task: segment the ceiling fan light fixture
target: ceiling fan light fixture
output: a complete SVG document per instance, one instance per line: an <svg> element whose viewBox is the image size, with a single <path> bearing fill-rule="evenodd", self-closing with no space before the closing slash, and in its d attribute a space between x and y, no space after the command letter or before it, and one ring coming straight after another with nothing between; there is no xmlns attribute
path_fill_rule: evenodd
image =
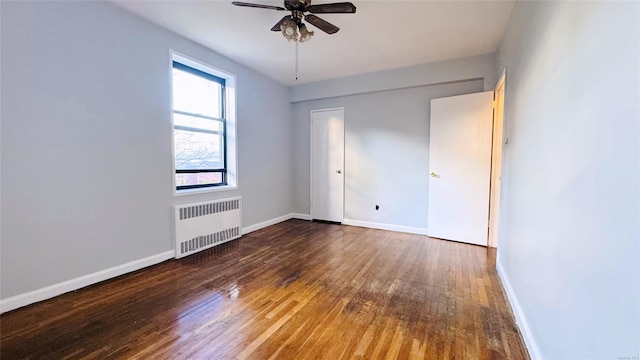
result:
<svg viewBox="0 0 640 360"><path fill-rule="evenodd" d="M297 41L298 39L298 35L296 23L292 20L290 19L286 19L281 23L280 28L283 35L288 41Z"/></svg>
<svg viewBox="0 0 640 360"><path fill-rule="evenodd" d="M314 31L308 31L308 30L305 25L306 24L300 24L299 28L300 32L300 35L299 42L305 42L311 39L311 38L314 34Z"/></svg>

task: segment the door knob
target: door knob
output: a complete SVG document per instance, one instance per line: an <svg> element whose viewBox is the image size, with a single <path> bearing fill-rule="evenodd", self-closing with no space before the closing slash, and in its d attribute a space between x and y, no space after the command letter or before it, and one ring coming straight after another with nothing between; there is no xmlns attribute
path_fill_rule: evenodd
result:
<svg viewBox="0 0 640 360"><path fill-rule="evenodd" d="M434 177L439 177L439 175L434 172L431 172L430 176L436 178Z"/></svg>
<svg viewBox="0 0 640 360"><path fill-rule="evenodd" d="M342 173L341 170L336 170L336 173L341 174Z"/></svg>

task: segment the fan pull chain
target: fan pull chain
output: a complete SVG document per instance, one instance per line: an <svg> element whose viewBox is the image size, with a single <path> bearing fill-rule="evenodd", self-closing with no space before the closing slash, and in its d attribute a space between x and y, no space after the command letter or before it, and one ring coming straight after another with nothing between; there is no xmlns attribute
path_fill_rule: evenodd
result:
<svg viewBox="0 0 640 360"><path fill-rule="evenodd" d="M295 50L295 79L298 80L298 41L296 41L295 44L296 49Z"/></svg>

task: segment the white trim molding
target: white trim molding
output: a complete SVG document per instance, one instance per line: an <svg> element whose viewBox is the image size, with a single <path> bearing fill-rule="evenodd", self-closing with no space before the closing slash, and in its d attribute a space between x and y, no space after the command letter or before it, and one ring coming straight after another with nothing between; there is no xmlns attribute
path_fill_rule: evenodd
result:
<svg viewBox="0 0 640 360"><path fill-rule="evenodd" d="M411 227L398 225L387 224L383 223L378 223L363 221L348 219L343 219L342 224L346 225L362 227L377 229L393 231L400 232L423 235L428 235L428 228Z"/></svg>
<svg viewBox="0 0 640 360"><path fill-rule="evenodd" d="M237 190L239 185L238 174L238 161L237 124L237 101L236 97L237 91L237 76L234 74L191 57L171 49L169 49L169 79L173 79L173 63L177 62L211 75L221 78L225 80L224 90L225 118L225 137L226 145L225 149L226 157L227 185L212 187L198 188L183 190L176 190L175 163L175 151L173 134L174 128L173 96L170 100L170 106L171 110L170 114L171 122L170 122L172 138L171 148L172 152L172 166L173 190L174 196L179 196L233 190ZM173 82L171 82L171 89L173 89Z"/></svg>
<svg viewBox="0 0 640 360"><path fill-rule="evenodd" d="M287 220L292 219L291 214L287 214L268 220L242 228L242 235L246 235L247 234L276 224Z"/></svg>
<svg viewBox="0 0 640 360"><path fill-rule="evenodd" d="M310 221L311 219L311 218L310 214L294 213L290 214L292 216L291 218L295 219L306 220Z"/></svg>
<svg viewBox="0 0 640 360"><path fill-rule="evenodd" d="M252 232L286 221L292 219L311 220L310 215L304 214L294 213L290 213L268 220L255 224L242 228L242 236Z"/></svg>
<svg viewBox="0 0 640 360"><path fill-rule="evenodd" d="M107 280L134 271L171 259L176 255L173 249L165 252L103 270L59 283L4 299L0 299L0 314L9 311L55 297L56 296Z"/></svg>
<svg viewBox="0 0 640 360"><path fill-rule="evenodd" d="M524 340L529 355L532 360L543 360L543 358L538 347L519 302L506 273L503 268L499 258L497 258L496 265L497 271L513 313L515 317L516 323Z"/></svg>

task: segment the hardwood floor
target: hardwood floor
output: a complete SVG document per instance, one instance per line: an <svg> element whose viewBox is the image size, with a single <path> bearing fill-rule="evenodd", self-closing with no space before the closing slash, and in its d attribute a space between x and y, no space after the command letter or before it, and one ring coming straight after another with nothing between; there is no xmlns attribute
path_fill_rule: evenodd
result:
<svg viewBox="0 0 640 360"><path fill-rule="evenodd" d="M481 247L434 239L423 236L346 226L291 220L244 236L240 239L180 260L172 260L0 316L0 355L1 359L120 358L187 359L528 359L495 271L495 251Z"/></svg>

